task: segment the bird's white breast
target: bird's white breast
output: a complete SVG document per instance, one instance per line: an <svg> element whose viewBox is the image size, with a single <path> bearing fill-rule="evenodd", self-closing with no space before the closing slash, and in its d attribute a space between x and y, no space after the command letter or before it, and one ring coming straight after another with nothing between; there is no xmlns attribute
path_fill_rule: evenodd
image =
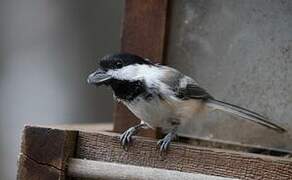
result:
<svg viewBox="0 0 292 180"><path fill-rule="evenodd" d="M200 100L177 100L173 99L169 101L164 101L158 98L154 98L149 101L145 100L143 97L139 97L130 103L124 103L139 119L143 121L149 126L153 128L159 127L166 130L173 128L172 121L178 121L180 125L194 119L195 115L200 112L204 111L204 106Z"/></svg>
<svg viewBox="0 0 292 180"><path fill-rule="evenodd" d="M139 119L143 121L148 125L153 128L157 127L161 127L166 118L172 115L172 108L170 105L163 102L157 97L154 98L150 100L146 100L142 97L137 97L136 99L129 103L124 103Z"/></svg>

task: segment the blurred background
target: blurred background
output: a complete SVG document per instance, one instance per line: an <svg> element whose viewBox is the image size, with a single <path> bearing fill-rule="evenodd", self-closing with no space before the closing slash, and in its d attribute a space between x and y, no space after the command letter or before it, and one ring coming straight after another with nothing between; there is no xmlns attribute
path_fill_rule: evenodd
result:
<svg viewBox="0 0 292 180"><path fill-rule="evenodd" d="M104 0L88 0L84 1L70 0L0 0L0 160L0 169L1 179L7 180L15 179L21 132L25 124L44 125L76 123L85 123L108 122L112 120L112 92L104 88L94 88L86 83L87 75L96 68L98 58L106 54L119 51L120 43L120 32L124 1ZM287 134L279 134L257 125L246 121L235 121L233 116L215 112L207 117L200 117L189 123L180 130L181 134L186 136L222 140L292 151L292 123L291 119L292 113L292 36L292 1L288 0L275 1L267 0L226 0L222 1L210 0L169 0L166 52L165 50L166 63L193 77L213 95L219 99L245 107L261 113L288 130Z"/></svg>
<svg viewBox="0 0 292 180"><path fill-rule="evenodd" d="M1 179L8 180L16 178L17 156L20 144L21 132L25 124L59 124L79 122L103 122L110 121L112 117L112 93L105 88L97 89L86 84L87 75L97 66L97 58L105 54L118 51L120 40L120 28L123 9L123 1L105 0L88 0L84 1L74 0L0 0L0 160L0 169Z"/></svg>

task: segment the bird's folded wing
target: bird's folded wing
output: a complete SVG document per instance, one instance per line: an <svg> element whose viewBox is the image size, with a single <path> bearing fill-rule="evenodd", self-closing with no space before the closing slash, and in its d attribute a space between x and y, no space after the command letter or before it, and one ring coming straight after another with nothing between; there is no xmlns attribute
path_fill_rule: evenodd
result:
<svg viewBox="0 0 292 180"><path fill-rule="evenodd" d="M207 91L196 84L187 84L185 87L181 87L177 89L176 94L177 97L181 99L199 99L206 100L212 98L212 97Z"/></svg>

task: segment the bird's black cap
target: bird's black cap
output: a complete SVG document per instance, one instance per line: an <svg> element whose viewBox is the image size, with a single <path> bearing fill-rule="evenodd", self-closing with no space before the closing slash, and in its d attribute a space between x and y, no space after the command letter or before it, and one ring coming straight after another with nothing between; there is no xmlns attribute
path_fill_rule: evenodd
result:
<svg viewBox="0 0 292 180"><path fill-rule="evenodd" d="M107 55L102 58L101 57L100 66L103 70L115 69L119 69L129 65L142 64L150 65L154 65L153 63L139 56L133 54L127 53L115 53L117 54L113 54Z"/></svg>

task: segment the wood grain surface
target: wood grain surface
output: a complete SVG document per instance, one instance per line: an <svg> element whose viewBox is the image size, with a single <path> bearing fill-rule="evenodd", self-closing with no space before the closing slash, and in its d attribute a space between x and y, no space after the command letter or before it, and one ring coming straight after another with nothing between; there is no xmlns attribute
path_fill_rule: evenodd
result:
<svg viewBox="0 0 292 180"><path fill-rule="evenodd" d="M20 156L18 163L18 172L17 179L22 180L40 180L38 179L46 180L61 179L65 179L66 177L65 171L68 159L74 155L76 138L77 136L77 131L72 131L39 127L26 126L23 133Z"/></svg>
<svg viewBox="0 0 292 180"><path fill-rule="evenodd" d="M172 143L167 155L161 156L160 155L156 147L156 141L149 139L140 137L136 137L132 145L127 152L122 149L119 142L118 134L100 132L98 133L93 133L79 132L76 158L112 162L158 168L194 173L198 173L210 175L243 179L292 179L292 160L287 158L281 158L247 153L243 153L232 151L185 145L187 144Z"/></svg>

